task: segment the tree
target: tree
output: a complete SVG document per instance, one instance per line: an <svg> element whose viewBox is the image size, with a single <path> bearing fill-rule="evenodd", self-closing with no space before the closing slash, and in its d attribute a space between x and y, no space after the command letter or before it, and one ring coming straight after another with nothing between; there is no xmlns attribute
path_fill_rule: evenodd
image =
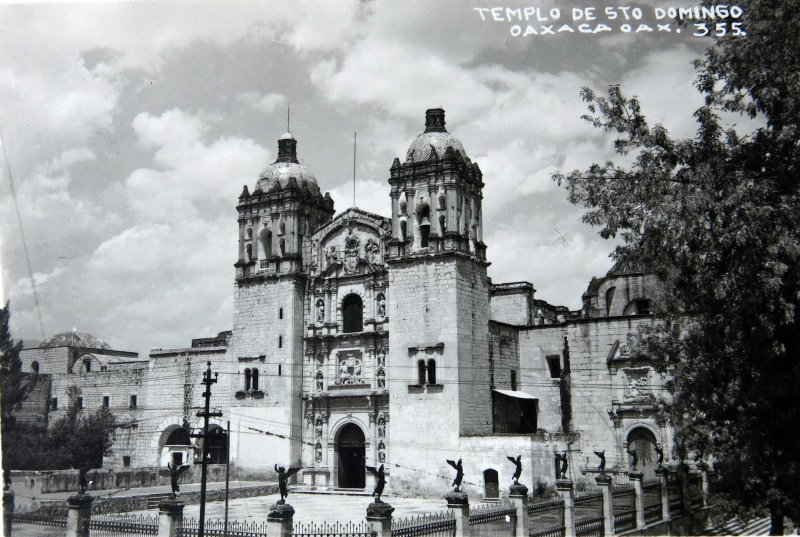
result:
<svg viewBox="0 0 800 537"><path fill-rule="evenodd" d="M3 428L13 425L14 421L12 413L15 405L23 400L25 392L21 385L21 367L20 352L22 348L22 341L14 342L11 336L9 327L10 319L10 313L9 304L0 310L0 350L1 354L0 359L0 409Z"/></svg>
<svg viewBox="0 0 800 537"><path fill-rule="evenodd" d="M50 428L44 443L51 466L59 468L83 468L88 469L102 467L103 456L107 454L113 442L113 436L115 428L115 418L107 408L100 408L93 414L84 415L76 402L81 393L78 388L72 387L68 391L70 404L67 415L54 422Z"/></svg>
<svg viewBox="0 0 800 537"><path fill-rule="evenodd" d="M772 516L772 534L782 533L783 514L800 522L800 399L797 395L800 384L800 274L800 177L797 166L800 148L800 45L797 28L800 2L744 1L747 37L720 37L697 63L697 88L705 97L705 105L696 111L697 133L693 139L674 140L661 125L649 126L636 98L627 98L616 85L603 97L586 88L582 92L595 126L614 133L616 153L634 160L628 168L608 162L554 178L567 189L570 201L588 208L583 221L600 228L601 237L620 237L623 243L612 253L616 259L652 268L662 282L664 299L657 313L663 321L646 330L638 352L647 353L673 374L671 414L682 450L713 458L720 479L718 503L727 513L748 516L768 511ZM761 126L746 134L726 125L722 118L739 114L755 119Z"/></svg>

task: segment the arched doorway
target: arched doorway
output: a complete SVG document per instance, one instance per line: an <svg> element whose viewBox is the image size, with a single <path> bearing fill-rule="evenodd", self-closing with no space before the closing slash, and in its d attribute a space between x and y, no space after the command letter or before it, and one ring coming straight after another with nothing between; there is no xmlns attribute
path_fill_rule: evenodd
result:
<svg viewBox="0 0 800 537"><path fill-rule="evenodd" d="M159 444L159 465L163 467L169 464L179 466L190 461L190 455L192 448L188 430L176 425L172 425L162 432Z"/></svg>
<svg viewBox="0 0 800 537"><path fill-rule="evenodd" d="M492 468L484 470L483 474L485 489L484 495L486 499L499 499L500 496L499 491L499 485L498 472Z"/></svg>
<svg viewBox="0 0 800 537"><path fill-rule="evenodd" d="M351 423L344 426L339 432L336 444L338 463L338 488L364 488L366 484L365 467L365 437L360 427Z"/></svg>
<svg viewBox="0 0 800 537"><path fill-rule="evenodd" d="M206 441L207 443L206 451L207 461L210 464L225 464L228 459L228 434L219 426L209 429L209 434Z"/></svg>
<svg viewBox="0 0 800 537"><path fill-rule="evenodd" d="M653 433L648 429L644 427L637 427L630 431L627 438L627 447L631 450L635 449L638 457L637 471L644 473L644 480L656 478L655 471L657 458L655 453L656 439Z"/></svg>

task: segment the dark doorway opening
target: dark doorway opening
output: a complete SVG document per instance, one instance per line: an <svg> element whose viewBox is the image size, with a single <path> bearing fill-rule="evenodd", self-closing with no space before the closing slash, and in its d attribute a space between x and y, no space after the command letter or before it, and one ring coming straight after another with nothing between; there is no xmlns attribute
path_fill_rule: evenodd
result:
<svg viewBox="0 0 800 537"><path fill-rule="evenodd" d="M492 468L484 470L483 474L485 487L485 498L490 499L499 499L500 496L499 491L499 487L498 472Z"/></svg>
<svg viewBox="0 0 800 537"><path fill-rule="evenodd" d="M344 426L339 434L337 443L338 453L338 484L339 488L364 488L366 484L365 465L365 438L361 429L356 425L351 423Z"/></svg>

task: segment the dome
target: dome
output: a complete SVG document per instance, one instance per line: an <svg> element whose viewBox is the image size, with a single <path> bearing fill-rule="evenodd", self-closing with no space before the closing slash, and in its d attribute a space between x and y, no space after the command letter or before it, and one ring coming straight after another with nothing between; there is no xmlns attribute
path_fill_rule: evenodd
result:
<svg viewBox="0 0 800 537"><path fill-rule="evenodd" d="M69 346L82 347L97 349L111 349L111 347L104 341L88 333L75 331L63 332L50 337L39 345L39 348L45 348Z"/></svg>
<svg viewBox="0 0 800 537"><path fill-rule="evenodd" d="M306 187L313 192L320 192L316 179L310 170L298 162L296 150L297 140L288 132L280 136L278 143L278 157L276 161L265 168L260 175L255 189L268 192L278 183L282 189L288 185L290 178L294 178L300 188Z"/></svg>
<svg viewBox="0 0 800 537"><path fill-rule="evenodd" d="M408 150L406 156L406 162L423 162L429 160L434 149L439 159L443 156L448 147L451 147L463 157L467 156L463 146L460 141L445 130L445 113L443 109L438 108L426 110L426 130L415 138Z"/></svg>
<svg viewBox="0 0 800 537"><path fill-rule="evenodd" d="M257 185L257 189L267 192L278 182L282 188L286 187L290 177L294 177L300 187L307 185L310 190L319 192L319 188L312 172L307 168L299 163L285 162L276 162L266 167L260 175Z"/></svg>

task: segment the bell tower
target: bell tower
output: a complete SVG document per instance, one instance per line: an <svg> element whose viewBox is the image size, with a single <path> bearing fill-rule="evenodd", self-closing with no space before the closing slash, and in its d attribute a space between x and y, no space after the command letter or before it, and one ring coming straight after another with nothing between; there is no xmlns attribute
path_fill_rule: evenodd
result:
<svg viewBox="0 0 800 537"><path fill-rule="evenodd" d="M270 423L270 436L258 436L237 433L237 466L261 471L269 468L276 460L284 464L296 464L300 461L302 404L301 398L304 324L304 309L308 267L311 263L311 234L330 220L334 212L332 200L328 194L322 195L313 174L297 158L297 141L289 132L278 139L278 158L263 170L252 192L244 187L237 206L239 230L234 297L233 333L228 352L232 386L230 404L245 423ZM271 464L264 460L264 452L269 452L274 459Z"/></svg>
<svg viewBox="0 0 800 537"><path fill-rule="evenodd" d="M445 129L445 111L440 108L426 110L426 130L416 138L408 149L405 162L401 164L399 158L395 158L390 170L392 210L392 237L389 243L389 254L393 257L436 252L459 252L485 261L486 248L482 238L482 174L478 165L468 158L460 141Z"/></svg>
<svg viewBox="0 0 800 537"><path fill-rule="evenodd" d="M434 489L441 484L420 482L429 479L405 468L434 468L443 462L442 450L459 450L462 436L492 433L491 388L487 364L488 352L489 291L485 245L482 240L482 175L478 166L469 159L460 141L446 131L444 110L437 108L426 111L425 130L411 142L404 164L396 157L390 169L392 216L392 236L388 243L389 295L388 310L392 325L389 333L390 365L390 428L392 441L408 447L393 455L392 490L415 490L417 486Z"/></svg>

